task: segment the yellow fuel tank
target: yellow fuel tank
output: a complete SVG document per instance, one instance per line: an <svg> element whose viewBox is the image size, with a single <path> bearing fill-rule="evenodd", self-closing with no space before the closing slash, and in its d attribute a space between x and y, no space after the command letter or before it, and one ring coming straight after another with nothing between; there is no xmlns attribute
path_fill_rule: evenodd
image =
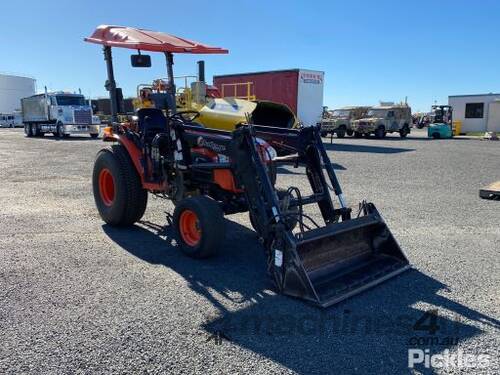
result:
<svg viewBox="0 0 500 375"><path fill-rule="evenodd" d="M251 115L257 106L256 103L244 100L232 98L215 98L213 99L209 99L205 105L198 109L200 115L196 121L199 122L208 128L214 128L224 130L232 131L237 124L246 122L246 114Z"/></svg>
<svg viewBox="0 0 500 375"><path fill-rule="evenodd" d="M235 129L236 125L247 122L247 115L254 124L287 128L294 128L297 124L297 120L293 112L285 105L264 101L250 101L242 99L230 98L209 98L204 106L193 104L194 109L200 112L200 116L195 120L208 128L230 131Z"/></svg>

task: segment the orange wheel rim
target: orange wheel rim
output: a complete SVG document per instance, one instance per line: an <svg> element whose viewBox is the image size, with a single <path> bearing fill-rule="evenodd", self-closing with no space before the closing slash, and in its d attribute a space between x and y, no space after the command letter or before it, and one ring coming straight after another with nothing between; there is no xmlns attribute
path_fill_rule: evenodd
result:
<svg viewBox="0 0 500 375"><path fill-rule="evenodd" d="M99 176L99 190L101 198L103 202L106 206L110 206L113 204L115 197L115 184L114 179L109 169L105 168L100 171Z"/></svg>
<svg viewBox="0 0 500 375"><path fill-rule="evenodd" d="M192 246L196 246L200 242L201 236L201 230L199 226L199 221L197 215L193 211L189 210L185 210L180 214L179 224L180 232L182 239L187 245Z"/></svg>

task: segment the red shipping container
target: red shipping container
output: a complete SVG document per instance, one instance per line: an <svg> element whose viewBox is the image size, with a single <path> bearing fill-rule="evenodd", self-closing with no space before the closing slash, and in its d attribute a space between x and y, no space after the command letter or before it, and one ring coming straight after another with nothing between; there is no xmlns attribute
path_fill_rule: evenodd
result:
<svg viewBox="0 0 500 375"><path fill-rule="evenodd" d="M222 96L249 99L266 100L287 105L294 113L300 121L307 125L315 125L320 119L323 108L323 72L300 69L293 69L289 70L283 70L259 72L213 76L213 83L220 91Z"/></svg>

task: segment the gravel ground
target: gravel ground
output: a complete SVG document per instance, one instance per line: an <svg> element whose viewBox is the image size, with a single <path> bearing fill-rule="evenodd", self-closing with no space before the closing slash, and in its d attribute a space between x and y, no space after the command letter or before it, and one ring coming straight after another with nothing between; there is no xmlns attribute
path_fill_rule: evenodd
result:
<svg viewBox="0 0 500 375"><path fill-rule="evenodd" d="M20 129L0 129L0 373L244 373L408 373L408 348L429 349L431 354L448 352L491 355L491 366L474 372L493 373L498 370L500 313L499 266L500 232L500 202L478 199L478 188L500 178L500 143L473 139L427 140L419 130L405 140L390 136L384 140L345 138L326 145L351 206L366 198L377 205L414 268L379 286L323 311L300 301L275 294L265 272L265 257L245 214L228 216L227 238L217 257L200 262L182 256L172 243L164 212L172 209L171 204L151 198L143 222L130 229L120 230L103 225L94 206L90 179L94 156L103 143L83 137L60 141L51 137L26 139ZM411 327L428 309L437 309L439 330L435 336ZM281 168L278 183L303 187L304 177L300 170ZM450 367L434 372L455 373L468 371ZM420 365L415 370L424 373L433 372ZM429 337L437 337L441 342L425 342Z"/></svg>

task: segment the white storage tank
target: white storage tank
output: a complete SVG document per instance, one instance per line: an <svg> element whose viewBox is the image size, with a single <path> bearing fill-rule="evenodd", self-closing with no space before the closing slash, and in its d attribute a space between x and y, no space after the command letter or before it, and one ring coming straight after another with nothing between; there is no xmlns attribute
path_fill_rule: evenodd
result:
<svg viewBox="0 0 500 375"><path fill-rule="evenodd" d="M16 111L20 111L21 107L21 98L31 96L35 94L35 79L27 77L5 74L0 74L0 113L13 113Z"/></svg>

